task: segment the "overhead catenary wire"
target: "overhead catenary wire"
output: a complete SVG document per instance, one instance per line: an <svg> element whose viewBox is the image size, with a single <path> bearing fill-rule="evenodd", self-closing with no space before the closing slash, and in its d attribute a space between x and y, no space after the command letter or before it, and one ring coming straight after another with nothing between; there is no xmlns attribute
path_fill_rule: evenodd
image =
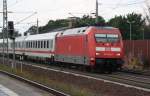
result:
<svg viewBox="0 0 150 96"><path fill-rule="evenodd" d="M15 26L17 24L19 24L24 21L36 14L38 13L36 12L34 12L34 13L24 18L16 23L15 22Z"/></svg>
<svg viewBox="0 0 150 96"><path fill-rule="evenodd" d="M104 14L102 15L107 14L109 13L109 14L118 9L119 8L128 7L132 7L136 5L140 5L145 3L145 0L143 0L137 1L137 0L127 3L121 3L121 0L119 0L119 2L115 4L111 3L104 3L101 5L106 6L113 6L111 7L107 7L110 9L109 12L101 12L101 15Z"/></svg>
<svg viewBox="0 0 150 96"><path fill-rule="evenodd" d="M145 0L140 0L142 1L136 1L128 3L121 3L118 5L123 6L128 6L133 5L140 4L145 2ZM116 4L108 3L103 3L103 5L106 5L111 6L109 5L113 6L115 6L119 3Z"/></svg>
<svg viewBox="0 0 150 96"><path fill-rule="evenodd" d="M119 7L121 3L122 0L119 0L119 1L113 9L115 9Z"/></svg>

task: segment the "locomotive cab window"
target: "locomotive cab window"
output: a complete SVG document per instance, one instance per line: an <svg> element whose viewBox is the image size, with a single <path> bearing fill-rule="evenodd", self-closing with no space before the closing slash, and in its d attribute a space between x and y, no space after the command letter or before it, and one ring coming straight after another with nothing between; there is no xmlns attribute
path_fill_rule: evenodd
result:
<svg viewBox="0 0 150 96"><path fill-rule="evenodd" d="M102 43L100 42L104 43L107 42L107 35L105 34L95 34L95 38L97 43Z"/></svg>
<svg viewBox="0 0 150 96"><path fill-rule="evenodd" d="M118 34L107 34L108 42L116 42L120 39L119 38Z"/></svg>
<svg viewBox="0 0 150 96"><path fill-rule="evenodd" d="M120 41L119 40L119 35L117 34L95 34L95 38L97 43L103 43L110 42L111 43Z"/></svg>

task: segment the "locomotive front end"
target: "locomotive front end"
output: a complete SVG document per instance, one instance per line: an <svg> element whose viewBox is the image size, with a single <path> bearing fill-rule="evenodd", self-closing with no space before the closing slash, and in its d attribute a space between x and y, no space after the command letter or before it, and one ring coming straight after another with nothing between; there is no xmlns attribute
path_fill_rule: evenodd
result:
<svg viewBox="0 0 150 96"><path fill-rule="evenodd" d="M121 35L119 30L116 28L108 27L110 28L105 27L103 28L95 28L97 29L93 31L94 43L95 50L93 51L94 53L95 59L95 63L94 61L96 68L100 68L98 67L105 69L105 68L111 70L109 69L115 70L121 68L121 67L123 63L123 58L124 54L123 49L123 43Z"/></svg>

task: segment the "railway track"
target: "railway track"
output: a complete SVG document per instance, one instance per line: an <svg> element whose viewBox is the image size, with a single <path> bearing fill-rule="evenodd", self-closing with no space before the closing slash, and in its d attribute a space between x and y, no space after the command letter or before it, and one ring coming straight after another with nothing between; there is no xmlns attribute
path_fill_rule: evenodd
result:
<svg viewBox="0 0 150 96"><path fill-rule="evenodd" d="M116 73L118 74L113 74L105 76L104 74L103 77L106 78L107 78L113 81L115 81L121 83L130 85L143 88L148 89L150 89L150 77L146 77L141 75L137 75L122 73Z"/></svg>
<svg viewBox="0 0 150 96"><path fill-rule="evenodd" d="M2 73L16 79L24 82L36 87L46 91L49 92L55 96L71 96L69 95L64 93L56 90L52 88L46 86L38 83L24 78L20 76L9 73L5 71L0 70L0 73Z"/></svg>
<svg viewBox="0 0 150 96"><path fill-rule="evenodd" d="M44 70L50 70L58 72L63 72L61 73L72 75L84 77L89 79L102 80L105 82L109 82L110 83L122 85L122 86L135 88L141 90L150 92L150 76L146 76L137 74L126 73L122 72L118 72L111 74L100 74L94 73L84 72L76 70L74 70L62 67L60 68L61 67L52 66L48 66L44 65L44 67L42 64L42 66L38 64L38 65L34 63L31 63L30 61L30 65L28 61L28 63L24 62L23 64L32 66L40 68ZM21 64L23 62L18 61L16 62ZM64 96L66 96L65 94Z"/></svg>

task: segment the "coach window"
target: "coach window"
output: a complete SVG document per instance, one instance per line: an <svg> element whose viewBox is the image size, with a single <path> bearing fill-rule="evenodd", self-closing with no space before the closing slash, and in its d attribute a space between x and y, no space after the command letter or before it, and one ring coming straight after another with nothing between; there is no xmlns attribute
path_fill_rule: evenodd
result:
<svg viewBox="0 0 150 96"><path fill-rule="evenodd" d="M32 48L34 48L34 41L32 41Z"/></svg>
<svg viewBox="0 0 150 96"><path fill-rule="evenodd" d="M17 49L17 45L16 47L17 43L16 41L15 46ZM4 46L5 46L5 45L4 44Z"/></svg>
<svg viewBox="0 0 150 96"><path fill-rule="evenodd" d="M30 41L30 48L32 48L32 41Z"/></svg>
<svg viewBox="0 0 150 96"><path fill-rule="evenodd" d="M30 48L30 42L28 42L28 48Z"/></svg>
<svg viewBox="0 0 150 96"><path fill-rule="evenodd" d="M27 46L29 49L29 42L27 42Z"/></svg>
<svg viewBox="0 0 150 96"><path fill-rule="evenodd" d="M17 49L17 43L16 41L15 46Z"/></svg>
<svg viewBox="0 0 150 96"><path fill-rule="evenodd" d="M35 48L37 48L37 41L35 41Z"/></svg>
<svg viewBox="0 0 150 96"><path fill-rule="evenodd" d="M21 43L19 41L19 48L21 48L21 44L20 46Z"/></svg>
<svg viewBox="0 0 150 96"><path fill-rule="evenodd" d="M35 41L33 41L33 48L35 48Z"/></svg>
<svg viewBox="0 0 150 96"><path fill-rule="evenodd" d="M28 42L26 42L26 48L28 48Z"/></svg>
<svg viewBox="0 0 150 96"><path fill-rule="evenodd" d="M30 45L30 44L28 41L28 49Z"/></svg>
<svg viewBox="0 0 150 96"><path fill-rule="evenodd" d="M33 41L33 48L35 48L35 41Z"/></svg>
<svg viewBox="0 0 150 96"><path fill-rule="evenodd" d="M34 48L34 41L32 41L32 48Z"/></svg>
<svg viewBox="0 0 150 96"><path fill-rule="evenodd" d="M30 42L31 44L30 48L32 48L32 41Z"/></svg>
<svg viewBox="0 0 150 96"><path fill-rule="evenodd" d="M19 41L19 48L21 48L21 43Z"/></svg>
<svg viewBox="0 0 150 96"><path fill-rule="evenodd" d="M52 50L53 46L53 40L51 40L50 44L51 42L50 46L51 45L50 47Z"/></svg>
<svg viewBox="0 0 150 96"><path fill-rule="evenodd" d="M35 48L37 48L37 41L35 41Z"/></svg>
<svg viewBox="0 0 150 96"><path fill-rule="evenodd" d="M35 41L35 48L37 48L37 41Z"/></svg>
<svg viewBox="0 0 150 96"><path fill-rule="evenodd" d="M33 41L31 41L31 48L33 48Z"/></svg>
<svg viewBox="0 0 150 96"><path fill-rule="evenodd" d="M35 47L34 46L34 42L32 40L32 47L31 48Z"/></svg>
<svg viewBox="0 0 150 96"><path fill-rule="evenodd" d="M44 46L42 47L46 48L46 43L44 39L43 43L44 41Z"/></svg>
<svg viewBox="0 0 150 96"><path fill-rule="evenodd" d="M31 42L29 40L29 49L31 46Z"/></svg>
<svg viewBox="0 0 150 96"><path fill-rule="evenodd" d="M27 42L25 42L25 48L27 48Z"/></svg>
<svg viewBox="0 0 150 96"><path fill-rule="evenodd" d="M28 42L26 42L26 46L28 49Z"/></svg>
<svg viewBox="0 0 150 96"><path fill-rule="evenodd" d="M21 41L20 43L20 49L21 47Z"/></svg>
<svg viewBox="0 0 150 96"><path fill-rule="evenodd" d="M37 48L37 41L35 41L35 48Z"/></svg>
<svg viewBox="0 0 150 96"><path fill-rule="evenodd" d="M29 48L29 42L27 42L27 48Z"/></svg>
<svg viewBox="0 0 150 96"><path fill-rule="evenodd" d="M38 41L36 41L37 43L37 49L38 47Z"/></svg>
<svg viewBox="0 0 150 96"><path fill-rule="evenodd" d="M41 48L43 48L43 41L41 41Z"/></svg>
<svg viewBox="0 0 150 96"><path fill-rule="evenodd" d="M33 41L32 49L33 48L35 48L35 41Z"/></svg>
<svg viewBox="0 0 150 96"><path fill-rule="evenodd" d="M42 48L42 41L40 41L40 47L38 48Z"/></svg>
<svg viewBox="0 0 150 96"><path fill-rule="evenodd" d="M19 47L19 42L18 42L17 46L19 49L20 45Z"/></svg>
<svg viewBox="0 0 150 96"><path fill-rule="evenodd" d="M31 41L29 41L29 48L31 48Z"/></svg>
<svg viewBox="0 0 150 96"><path fill-rule="evenodd" d="M47 41L47 48L49 48L49 41Z"/></svg>
<svg viewBox="0 0 150 96"><path fill-rule="evenodd" d="M37 46L36 42L37 44L36 40L35 42L35 48L38 48L36 46Z"/></svg>
<svg viewBox="0 0 150 96"><path fill-rule="evenodd" d="M20 48L20 42L18 42L18 48Z"/></svg>
<svg viewBox="0 0 150 96"><path fill-rule="evenodd" d="M30 48L30 42L28 42L28 48Z"/></svg>
<svg viewBox="0 0 150 96"><path fill-rule="evenodd" d="M32 41L32 48L34 48L34 41Z"/></svg>
<svg viewBox="0 0 150 96"><path fill-rule="evenodd" d="M31 47L30 47L31 49L33 44L31 40Z"/></svg>
<svg viewBox="0 0 150 96"><path fill-rule="evenodd" d="M38 48L40 48L40 41L38 41Z"/></svg>

